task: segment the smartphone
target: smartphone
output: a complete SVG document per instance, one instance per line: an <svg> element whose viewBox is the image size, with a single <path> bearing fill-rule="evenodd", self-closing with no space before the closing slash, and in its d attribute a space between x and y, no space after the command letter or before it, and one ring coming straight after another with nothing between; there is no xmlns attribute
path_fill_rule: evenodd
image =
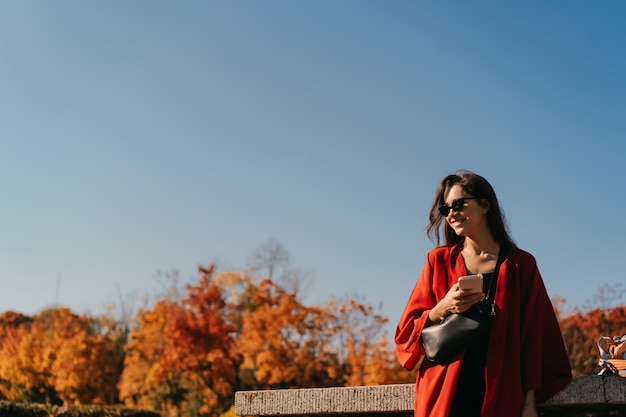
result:
<svg viewBox="0 0 626 417"><path fill-rule="evenodd" d="M459 287L460 289L468 291L475 293L483 292L483 274L475 274L473 275L463 276L458 279Z"/></svg>

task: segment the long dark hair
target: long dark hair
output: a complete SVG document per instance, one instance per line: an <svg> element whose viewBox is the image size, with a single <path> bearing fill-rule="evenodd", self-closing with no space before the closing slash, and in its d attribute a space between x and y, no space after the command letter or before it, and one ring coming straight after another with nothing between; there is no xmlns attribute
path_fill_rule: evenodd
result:
<svg viewBox="0 0 626 417"><path fill-rule="evenodd" d="M478 174L468 171L457 171L456 173L446 176L439 182L429 215L429 222L426 228L428 237L438 246L440 245L440 234L443 228L443 232L446 245L458 243L464 239L462 236L458 236L446 221L444 216L440 213L438 208L445 203L444 198L448 190L455 185L459 185L466 192L473 197L479 199L479 204L484 205L483 200L489 202L489 209L487 213L487 225L495 241L502 246L506 246L515 247L516 246L509 234L504 214L500 208L495 192L487 180Z"/></svg>

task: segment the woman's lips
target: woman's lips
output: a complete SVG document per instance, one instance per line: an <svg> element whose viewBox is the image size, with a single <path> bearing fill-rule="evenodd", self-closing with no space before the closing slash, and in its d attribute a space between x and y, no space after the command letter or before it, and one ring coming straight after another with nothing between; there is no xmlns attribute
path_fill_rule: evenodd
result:
<svg viewBox="0 0 626 417"><path fill-rule="evenodd" d="M453 219L448 223L452 226L457 226L463 223L466 219L467 218L461 218L457 219Z"/></svg>

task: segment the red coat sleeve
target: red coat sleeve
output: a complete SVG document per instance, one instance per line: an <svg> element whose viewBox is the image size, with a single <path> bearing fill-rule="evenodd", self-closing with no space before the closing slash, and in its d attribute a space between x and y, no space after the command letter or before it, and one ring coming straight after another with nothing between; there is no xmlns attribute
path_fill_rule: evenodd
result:
<svg viewBox="0 0 626 417"><path fill-rule="evenodd" d="M443 247L435 249L428 254L424 267L414 287L396 328L395 345L398 358L401 364L408 370L412 370L420 363L416 384L415 404L414 417L444 417L448 414L460 372L462 353L447 366L440 366L423 359L426 354L420 341L421 333L428 319L428 314L438 301L444 297L458 276L463 275L464 265L451 254L455 251L453 247Z"/></svg>
<svg viewBox="0 0 626 417"><path fill-rule="evenodd" d="M496 294L496 308L497 314L493 319L490 335L487 362L487 389L485 400L484 416L514 415L520 411L525 395L529 390L535 390L537 403L541 403L553 396L571 381L571 370L556 316L534 258L531 254L515 248L503 264L500 272Z"/></svg>
<svg viewBox="0 0 626 417"><path fill-rule="evenodd" d="M527 265L528 271L525 275L530 277L526 291L526 301L521 304L522 316L520 332L521 346L521 371L523 393L532 389L536 390L536 399L538 403L545 402L567 385L571 379L571 369L558 322L554 309L533 256L527 255L531 258Z"/></svg>
<svg viewBox="0 0 626 417"><path fill-rule="evenodd" d="M431 259L427 259L421 274L414 287L397 326L394 340L399 361L405 369L412 371L422 358L425 353L419 341L422 329L424 328L430 311L437 302L432 292L434 267Z"/></svg>

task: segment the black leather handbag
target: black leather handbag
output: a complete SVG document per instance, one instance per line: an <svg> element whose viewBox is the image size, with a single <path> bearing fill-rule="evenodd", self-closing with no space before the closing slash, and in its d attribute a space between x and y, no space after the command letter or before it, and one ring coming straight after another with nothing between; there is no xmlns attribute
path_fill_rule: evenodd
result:
<svg viewBox="0 0 626 417"><path fill-rule="evenodd" d="M496 293L491 291L495 286L497 281L499 268L508 251L503 246L500 251L486 299L474 305L464 313L454 313L449 315L439 323L435 323L423 329L421 333L421 340L427 357L430 361L441 364L447 362L463 350L475 340L479 338L489 331L490 323L490 316L487 312L489 308L489 296ZM491 304L491 315L496 315Z"/></svg>
<svg viewBox="0 0 626 417"><path fill-rule="evenodd" d="M447 316L442 322L430 325L422 330L421 337L426 356L430 361L438 363L445 363L482 335L488 331L488 323L486 323L480 310L475 306L463 313L454 313Z"/></svg>

